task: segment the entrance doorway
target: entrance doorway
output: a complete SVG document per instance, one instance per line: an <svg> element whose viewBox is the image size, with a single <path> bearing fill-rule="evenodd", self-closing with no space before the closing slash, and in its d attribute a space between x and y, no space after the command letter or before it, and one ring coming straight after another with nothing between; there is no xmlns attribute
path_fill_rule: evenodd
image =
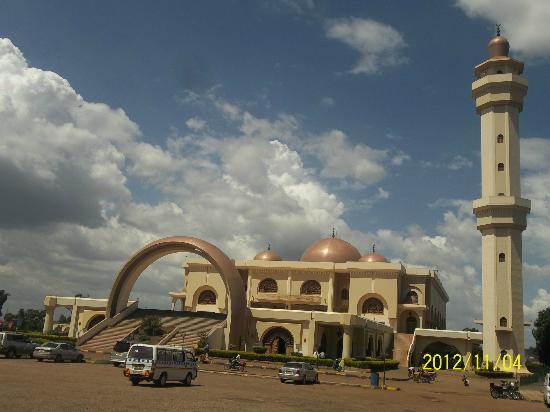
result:
<svg viewBox="0 0 550 412"><path fill-rule="evenodd" d="M263 346L267 347L267 353L280 354L290 354L293 350L294 343L293 338L291 334L287 329L280 327L276 327L267 331L264 336L262 340Z"/></svg>

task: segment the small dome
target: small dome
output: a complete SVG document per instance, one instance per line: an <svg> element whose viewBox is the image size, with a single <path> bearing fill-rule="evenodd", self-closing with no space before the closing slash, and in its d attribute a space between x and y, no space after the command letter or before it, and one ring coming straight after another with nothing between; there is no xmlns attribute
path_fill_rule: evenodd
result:
<svg viewBox="0 0 550 412"><path fill-rule="evenodd" d="M508 41L505 37L501 36L499 30L496 36L490 40L488 46L489 54L490 58L499 57L507 57L509 54L509 50L510 46Z"/></svg>
<svg viewBox="0 0 550 412"><path fill-rule="evenodd" d="M254 258L254 260L275 261L280 261L282 260L280 256L276 251L272 250L270 245L269 244L267 250L265 250L257 254Z"/></svg>
<svg viewBox="0 0 550 412"><path fill-rule="evenodd" d="M382 255L375 253L371 253L361 257L359 260L361 262L381 262L388 263L387 259Z"/></svg>
<svg viewBox="0 0 550 412"><path fill-rule="evenodd" d="M343 263L349 261L357 261L360 257L359 251L351 244L339 238L333 237L322 239L315 242L306 249L301 258L300 261L309 262L326 262Z"/></svg>
<svg viewBox="0 0 550 412"><path fill-rule="evenodd" d="M379 262L388 263L388 261L384 256L377 253L376 253L375 249L375 245L373 243L372 252L366 255L361 257L359 260L361 262L371 262L369 263Z"/></svg>

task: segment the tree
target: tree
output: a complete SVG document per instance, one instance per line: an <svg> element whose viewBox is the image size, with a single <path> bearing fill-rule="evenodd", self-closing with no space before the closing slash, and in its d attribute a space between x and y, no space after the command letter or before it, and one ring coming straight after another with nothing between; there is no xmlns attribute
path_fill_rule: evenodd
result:
<svg viewBox="0 0 550 412"><path fill-rule="evenodd" d="M550 308L546 308L538 313L538 316L534 323L534 327L532 332L535 339L536 345L536 353L538 357L540 362L547 366L550 366Z"/></svg>
<svg viewBox="0 0 550 412"><path fill-rule="evenodd" d="M31 309L23 310L25 309L20 309L15 316L15 320L19 329L30 331L42 331L45 317L45 310L40 311L35 309Z"/></svg>
<svg viewBox="0 0 550 412"><path fill-rule="evenodd" d="M9 295L9 293L5 293L7 292L4 290L0 290L0 316L2 316L2 308L7 299Z"/></svg>
<svg viewBox="0 0 550 412"><path fill-rule="evenodd" d="M142 330L149 336L159 336L163 334L163 330L161 326L161 317L154 315L150 315L143 318L141 325Z"/></svg>

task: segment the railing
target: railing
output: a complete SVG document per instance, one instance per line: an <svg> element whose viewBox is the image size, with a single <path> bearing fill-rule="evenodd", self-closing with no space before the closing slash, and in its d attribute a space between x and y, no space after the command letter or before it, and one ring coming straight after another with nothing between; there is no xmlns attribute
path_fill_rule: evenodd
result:
<svg viewBox="0 0 550 412"><path fill-rule="evenodd" d="M300 304L317 304L326 305L326 299L319 295L282 295L270 293L258 293L258 295L252 297L251 302L262 302Z"/></svg>
<svg viewBox="0 0 550 412"><path fill-rule="evenodd" d="M138 301L135 301L120 312L112 318L107 318L103 320L96 325L91 328L78 338L76 344L77 346L81 346L95 336L100 332L108 327L112 326L116 324L125 318L133 312L138 308Z"/></svg>

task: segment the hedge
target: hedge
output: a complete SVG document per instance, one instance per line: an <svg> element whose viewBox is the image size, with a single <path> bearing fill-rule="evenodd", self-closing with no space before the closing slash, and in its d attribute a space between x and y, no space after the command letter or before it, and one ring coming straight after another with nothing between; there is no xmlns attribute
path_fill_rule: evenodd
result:
<svg viewBox="0 0 550 412"><path fill-rule="evenodd" d="M250 360L262 361L279 362L283 363L293 361L303 362L304 361L314 364L331 367L334 361L333 359L318 359L308 356L298 356L275 354L260 354L252 352L229 350L221 350L211 349L208 354L213 357L226 358L234 358L238 353L241 359ZM377 371L383 370L384 366L384 362L380 359L364 358L368 360L345 359L344 361L346 366ZM388 359L385 363L386 370L397 369L399 362L394 360ZM198 356L204 353L202 349L196 348L194 354Z"/></svg>
<svg viewBox="0 0 550 412"><path fill-rule="evenodd" d="M76 338L72 338L67 336L59 335L44 334L39 332L23 332L24 335L28 337L32 340L40 341L39 343L50 341L55 342L61 342L75 344L76 342Z"/></svg>
<svg viewBox="0 0 550 412"><path fill-rule="evenodd" d="M514 374L513 372L505 371L496 371L484 369L477 370L476 368L475 373L475 374L484 377L497 379L498 378L511 378L515 375Z"/></svg>

